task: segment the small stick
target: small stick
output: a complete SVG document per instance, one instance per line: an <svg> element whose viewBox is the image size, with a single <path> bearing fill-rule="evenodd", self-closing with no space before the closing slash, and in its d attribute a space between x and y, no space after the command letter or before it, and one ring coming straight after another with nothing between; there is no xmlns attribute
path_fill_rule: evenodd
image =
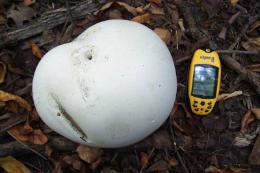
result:
<svg viewBox="0 0 260 173"><path fill-rule="evenodd" d="M18 139L8 131L6 132L12 137L19 143L25 147L27 149L31 151L39 156L45 160L46 160L48 159L37 151L31 148L27 145Z"/></svg>
<svg viewBox="0 0 260 173"><path fill-rule="evenodd" d="M149 161L154 152L155 149L154 146L148 156L148 161ZM139 173L142 173L147 165L143 165Z"/></svg>
<svg viewBox="0 0 260 173"><path fill-rule="evenodd" d="M249 17L249 21L244 27L241 32L237 37L235 41L232 45L229 46L228 50L233 50L239 42L241 39L245 34L247 30L251 24L258 20L259 16L255 16L253 17Z"/></svg>
<svg viewBox="0 0 260 173"><path fill-rule="evenodd" d="M218 53L223 54L231 54L235 53L235 54L250 55L260 55L260 52L256 51L251 51L235 50L217 50ZM175 61L175 62L177 65L181 63L190 59L191 59L192 55L187 55L189 56L185 56L180 58Z"/></svg>
<svg viewBox="0 0 260 173"><path fill-rule="evenodd" d="M252 55L260 55L260 52L256 51L250 51L236 50L217 50L218 53L225 54L233 54L233 53L237 54Z"/></svg>

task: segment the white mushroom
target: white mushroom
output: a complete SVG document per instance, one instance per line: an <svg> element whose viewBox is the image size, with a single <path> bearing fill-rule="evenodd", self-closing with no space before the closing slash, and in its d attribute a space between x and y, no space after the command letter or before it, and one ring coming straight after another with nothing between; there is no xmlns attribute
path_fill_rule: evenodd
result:
<svg viewBox="0 0 260 173"><path fill-rule="evenodd" d="M151 30L145 26L134 22L123 20L109 20L96 24L85 31L70 43L64 44L54 48L45 55L37 67L33 80L33 97L36 108L43 121L52 129L62 135L76 142L92 146L109 148L126 146L138 142L159 128L168 117L174 103L175 99L177 83L174 64L170 53L163 41Z"/></svg>

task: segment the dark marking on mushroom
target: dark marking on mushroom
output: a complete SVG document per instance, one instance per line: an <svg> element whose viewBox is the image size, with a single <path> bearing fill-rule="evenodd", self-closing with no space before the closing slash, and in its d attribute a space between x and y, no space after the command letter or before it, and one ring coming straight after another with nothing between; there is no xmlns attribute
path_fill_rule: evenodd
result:
<svg viewBox="0 0 260 173"><path fill-rule="evenodd" d="M87 57L87 59L92 60L92 58L93 58L91 54L88 54Z"/></svg>
<svg viewBox="0 0 260 173"><path fill-rule="evenodd" d="M58 98L55 94L51 93L50 94L50 95L53 99L57 105L59 112L58 111L57 116L60 116L64 118L69 125L74 131L80 135L81 141L82 139L85 143L86 142L87 136L84 132L74 120L71 115L67 112L60 102Z"/></svg>

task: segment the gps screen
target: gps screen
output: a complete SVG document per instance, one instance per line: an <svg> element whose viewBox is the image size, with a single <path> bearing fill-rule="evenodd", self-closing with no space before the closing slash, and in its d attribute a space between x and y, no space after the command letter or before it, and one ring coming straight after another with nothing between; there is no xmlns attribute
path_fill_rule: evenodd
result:
<svg viewBox="0 0 260 173"><path fill-rule="evenodd" d="M195 65L193 81L192 95L197 97L206 98L214 98L216 94L216 86L217 82L216 80L218 77L218 68L208 65Z"/></svg>

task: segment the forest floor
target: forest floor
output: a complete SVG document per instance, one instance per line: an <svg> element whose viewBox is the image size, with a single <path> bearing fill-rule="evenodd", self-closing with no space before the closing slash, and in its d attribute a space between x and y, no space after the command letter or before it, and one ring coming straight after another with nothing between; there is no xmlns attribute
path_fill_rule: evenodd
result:
<svg viewBox="0 0 260 173"><path fill-rule="evenodd" d="M110 173L125 172L134 173L157 172L190 173L260 173L260 34L260 0L254 0L126 0L122 1L88 0L0 0L0 172L21 173L35 172L40 173L93 172ZM57 134L41 121L34 106L32 98L32 81L35 69L42 56L55 46L71 41L86 29L94 24L109 19L122 19L131 20L144 24L157 33L167 45L172 55L175 64L178 81L178 91L174 107L169 117L162 127L141 142L128 147L116 149L106 149L92 148L77 144ZM191 113L187 96L187 74L193 53L198 48L205 49L207 48L218 51L222 64L220 96L213 112L202 118Z"/></svg>

